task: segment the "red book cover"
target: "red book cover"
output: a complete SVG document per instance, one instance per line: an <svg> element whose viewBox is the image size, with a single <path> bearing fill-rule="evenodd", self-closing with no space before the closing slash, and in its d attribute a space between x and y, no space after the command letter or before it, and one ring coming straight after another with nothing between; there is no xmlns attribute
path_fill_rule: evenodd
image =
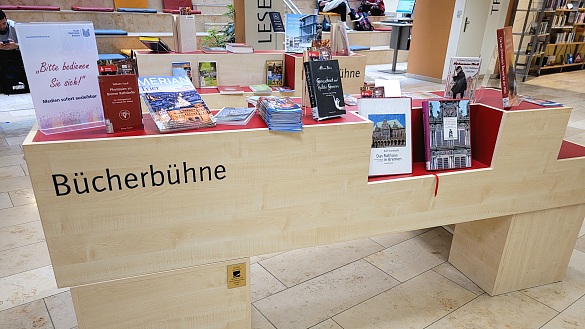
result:
<svg viewBox="0 0 585 329"><path fill-rule="evenodd" d="M99 76L99 83L106 127L108 133L114 133L132 130L143 129L141 106L136 75L132 74L123 74L119 75L107 75Z"/></svg>
<svg viewBox="0 0 585 329"><path fill-rule="evenodd" d="M222 94L243 94L244 92L243 88L241 86L237 85L221 85L217 86L217 88L221 95Z"/></svg>
<svg viewBox="0 0 585 329"><path fill-rule="evenodd" d="M508 26L503 28L497 29L497 43L498 51L499 71L503 104L503 108L509 108L518 105L520 100L517 94L516 75L513 61L514 59L514 48L513 44L512 27Z"/></svg>

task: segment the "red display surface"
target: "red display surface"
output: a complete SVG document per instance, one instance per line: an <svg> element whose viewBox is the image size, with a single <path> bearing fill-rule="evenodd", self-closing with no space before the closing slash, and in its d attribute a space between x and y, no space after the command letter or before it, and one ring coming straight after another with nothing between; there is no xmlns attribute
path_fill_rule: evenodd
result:
<svg viewBox="0 0 585 329"><path fill-rule="evenodd" d="M564 140L563 141L557 159L565 159L581 157L585 157L585 146L583 146Z"/></svg>
<svg viewBox="0 0 585 329"><path fill-rule="evenodd" d="M548 108L543 106L522 101L518 106L516 106L506 109L503 108L502 97L501 91L497 89L489 88L485 88L487 89L477 91L476 94L478 97L475 102L498 109L505 111L530 110ZM418 107L422 107L422 102L425 100L419 99L413 99L412 104L413 108ZM443 97L444 91L433 91L432 93L440 97Z"/></svg>

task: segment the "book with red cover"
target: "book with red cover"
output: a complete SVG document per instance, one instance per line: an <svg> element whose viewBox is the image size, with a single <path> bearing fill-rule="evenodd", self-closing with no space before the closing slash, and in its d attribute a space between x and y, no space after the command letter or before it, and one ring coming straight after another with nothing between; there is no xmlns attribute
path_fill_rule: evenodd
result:
<svg viewBox="0 0 585 329"><path fill-rule="evenodd" d="M136 75L132 74L121 74L119 75L102 75L98 77L107 133L113 133L143 129L141 106Z"/></svg>
<svg viewBox="0 0 585 329"><path fill-rule="evenodd" d="M499 72L500 76L503 105L504 108L509 108L517 105L520 103L520 99L517 93L516 74L513 61L514 59L514 48L513 44L512 27L508 26L503 28L497 29L497 44L498 50Z"/></svg>
<svg viewBox="0 0 585 329"><path fill-rule="evenodd" d="M242 87L238 85L218 85L217 88L220 94L236 94L240 95L244 93L244 91Z"/></svg>

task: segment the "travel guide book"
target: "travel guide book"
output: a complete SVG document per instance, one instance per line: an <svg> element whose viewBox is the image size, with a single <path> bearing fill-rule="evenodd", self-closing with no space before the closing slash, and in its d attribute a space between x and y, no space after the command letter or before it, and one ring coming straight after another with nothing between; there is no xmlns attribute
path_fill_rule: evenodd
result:
<svg viewBox="0 0 585 329"><path fill-rule="evenodd" d="M192 75L191 62L187 61L183 62L173 62L171 63L173 76L185 76L189 78L192 82Z"/></svg>
<svg viewBox="0 0 585 329"><path fill-rule="evenodd" d="M236 95L234 94L240 95L244 93L244 89L241 86L237 85L219 85L217 88L220 94L229 94Z"/></svg>
<svg viewBox="0 0 585 329"><path fill-rule="evenodd" d="M164 133L173 131L215 126L215 121L211 113L191 82L186 76L142 76L137 79L141 97L147 107L152 118L160 132Z"/></svg>
<svg viewBox="0 0 585 329"><path fill-rule="evenodd" d="M411 99L406 97L393 97L389 98L361 98L357 100L358 114L368 119L373 122L369 172L370 176L401 174L412 173L412 153L411 130Z"/></svg>
<svg viewBox="0 0 585 329"><path fill-rule="evenodd" d="M471 167L472 162L471 155L470 115L469 106L469 99L451 100L443 99L445 100L427 100L422 102L426 169L429 170L439 170Z"/></svg>
<svg viewBox="0 0 585 329"><path fill-rule="evenodd" d="M255 95L270 95L272 92L272 88L266 84L258 84L254 85L250 85L249 87Z"/></svg>
<svg viewBox="0 0 585 329"><path fill-rule="evenodd" d="M269 86L283 86L283 60L270 60L266 62L266 84Z"/></svg>
<svg viewBox="0 0 585 329"><path fill-rule="evenodd" d="M516 74L513 61L514 61L514 49L513 42L512 27L508 26L503 28L497 29L497 43L499 67L499 71L501 86L502 99L504 108L509 108L518 105L520 101L517 92Z"/></svg>
<svg viewBox="0 0 585 329"><path fill-rule="evenodd" d="M308 47L312 47L312 41L317 38L317 28L318 15L291 14L286 14L285 44L285 53L302 53Z"/></svg>
<svg viewBox="0 0 585 329"><path fill-rule="evenodd" d="M198 64L199 88L217 87L218 85L217 63L214 61L200 61Z"/></svg>
<svg viewBox="0 0 585 329"><path fill-rule="evenodd" d="M444 98L456 99L469 98L472 102L474 101L475 91L480 72L481 62L481 58L477 57L453 57L450 62L449 69L446 81L446 86L444 94Z"/></svg>
<svg viewBox="0 0 585 329"><path fill-rule="evenodd" d="M342 115L346 114L343 91L338 62L337 60L327 60L325 61L309 61L304 63L305 73L305 78L307 85L308 93L312 110L312 115L314 119L321 120L338 117Z"/></svg>

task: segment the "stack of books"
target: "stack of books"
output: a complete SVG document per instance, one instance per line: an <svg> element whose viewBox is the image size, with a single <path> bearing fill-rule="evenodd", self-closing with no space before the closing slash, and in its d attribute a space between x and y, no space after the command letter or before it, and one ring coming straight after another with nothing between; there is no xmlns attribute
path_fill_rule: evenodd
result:
<svg viewBox="0 0 585 329"><path fill-rule="evenodd" d="M250 85L249 87L255 95L270 95L272 92L272 88L266 84L258 84L254 85Z"/></svg>
<svg viewBox="0 0 585 329"><path fill-rule="evenodd" d="M259 113L268 126L269 130L274 130L292 132L298 132L302 131L303 124L302 123L302 111L301 106L293 101L288 97L281 98L277 97L261 97L258 102L257 107Z"/></svg>

